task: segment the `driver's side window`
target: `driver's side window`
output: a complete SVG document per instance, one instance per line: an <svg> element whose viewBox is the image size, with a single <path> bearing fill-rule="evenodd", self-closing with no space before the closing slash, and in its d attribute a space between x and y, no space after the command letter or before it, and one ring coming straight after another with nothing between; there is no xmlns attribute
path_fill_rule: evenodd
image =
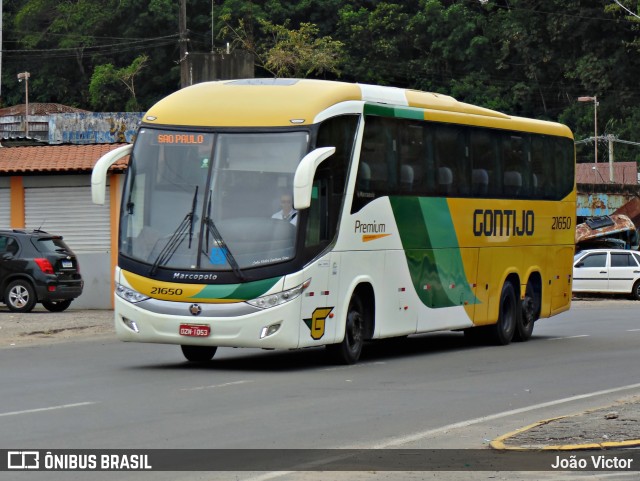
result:
<svg viewBox="0 0 640 481"><path fill-rule="evenodd" d="M346 180L352 154L355 135L358 123L358 117L354 115L346 115L325 120L319 127L315 148L331 146L336 148L336 152L319 165L314 180L311 203L308 213L307 231L305 247L311 250L311 255L321 250L333 239L336 233L339 218L344 200L346 185Z"/></svg>
<svg viewBox="0 0 640 481"><path fill-rule="evenodd" d="M589 268L601 268L606 267L607 253L599 253L597 254L593 254L589 255L582 259L578 267Z"/></svg>

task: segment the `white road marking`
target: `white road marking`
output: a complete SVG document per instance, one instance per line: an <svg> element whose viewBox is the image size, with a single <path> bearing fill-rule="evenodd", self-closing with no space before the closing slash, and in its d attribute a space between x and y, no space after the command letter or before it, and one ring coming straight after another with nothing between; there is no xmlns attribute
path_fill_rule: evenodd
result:
<svg viewBox="0 0 640 481"><path fill-rule="evenodd" d="M242 380L220 384L215 385L201 386L190 388L184 388L180 391L194 391L218 388L242 384L254 382L253 380Z"/></svg>
<svg viewBox="0 0 640 481"><path fill-rule="evenodd" d="M358 449L385 449L424 439L431 436L485 422L540 409L584 399L640 388L640 383L599 391L570 397L533 405L526 407L503 412L455 423L437 428L420 432L405 436L390 439L380 444L369 446L359 446ZM284 476L288 474L294 473L294 471L275 471L249 478L244 481L266 481ZM345 449L350 449L350 447L342 447Z"/></svg>
<svg viewBox="0 0 640 481"><path fill-rule="evenodd" d="M627 330L627 332L636 332L640 331L640 329L629 329L631 330Z"/></svg>
<svg viewBox="0 0 640 481"><path fill-rule="evenodd" d="M360 368L387 364L383 361L375 361L377 362L359 363L349 365L332 367L324 368L319 369L319 371L324 372L340 370L351 369L358 369Z"/></svg>
<svg viewBox="0 0 640 481"><path fill-rule="evenodd" d="M486 422L540 409L554 406L571 402L633 389L640 389L640 383L619 387L570 397L533 405L521 408L472 419L409 435L391 439L378 445L372 446L372 449L382 449L400 445L421 440L430 436L469 426Z"/></svg>
<svg viewBox="0 0 640 481"><path fill-rule="evenodd" d="M573 339L577 338L590 337L589 335L574 335L576 336L571 336L552 338L547 339L545 340L551 341L556 340Z"/></svg>
<svg viewBox="0 0 640 481"><path fill-rule="evenodd" d="M98 404L97 402L82 402L80 403L68 404L56 406L52 406L43 408L39 408L27 410L10 412L4 413L0 413L0 417L12 416L17 415L28 414L42 412L55 410L71 408L85 406L89 405Z"/></svg>

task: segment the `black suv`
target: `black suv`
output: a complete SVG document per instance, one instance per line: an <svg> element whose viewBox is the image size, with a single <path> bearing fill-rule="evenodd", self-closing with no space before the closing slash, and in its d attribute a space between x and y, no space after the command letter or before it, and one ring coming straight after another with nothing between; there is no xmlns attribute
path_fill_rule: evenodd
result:
<svg viewBox="0 0 640 481"><path fill-rule="evenodd" d="M0 230L0 301L6 304L11 312L30 312L38 301L50 312L61 312L68 308L73 300L82 294L83 284L76 256L63 241L61 236L54 235L38 230L30 232L15 229L11 230Z"/></svg>

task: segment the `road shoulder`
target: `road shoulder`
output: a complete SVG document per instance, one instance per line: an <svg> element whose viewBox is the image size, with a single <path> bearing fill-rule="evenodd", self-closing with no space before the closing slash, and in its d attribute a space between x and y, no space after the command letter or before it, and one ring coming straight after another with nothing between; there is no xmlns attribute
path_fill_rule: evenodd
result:
<svg viewBox="0 0 640 481"><path fill-rule="evenodd" d="M60 342L106 337L115 337L113 326L113 310L97 310L71 309L58 313L52 313L39 306L30 313L13 313L3 306L0 310L0 349L32 346Z"/></svg>

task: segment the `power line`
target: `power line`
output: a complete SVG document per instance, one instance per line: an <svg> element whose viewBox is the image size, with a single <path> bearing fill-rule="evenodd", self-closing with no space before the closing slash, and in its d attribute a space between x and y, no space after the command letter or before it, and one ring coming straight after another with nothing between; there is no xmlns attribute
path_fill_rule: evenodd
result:
<svg viewBox="0 0 640 481"><path fill-rule="evenodd" d="M178 33L170 35L152 38L142 39L135 41L130 41L110 44L87 46L82 46L63 48L37 49L25 49L3 50L3 53L13 54L14 53L41 53L70 52L74 52L80 49L85 50L97 50L107 48L119 47L129 45L168 39L180 37Z"/></svg>
<svg viewBox="0 0 640 481"><path fill-rule="evenodd" d="M614 135L608 134L610 135L606 135L598 136L597 139L598 142L605 141L625 144L629 145L640 146L640 142L636 142L619 139ZM582 144L593 143L595 139L593 136L577 141L573 142L577 145Z"/></svg>

